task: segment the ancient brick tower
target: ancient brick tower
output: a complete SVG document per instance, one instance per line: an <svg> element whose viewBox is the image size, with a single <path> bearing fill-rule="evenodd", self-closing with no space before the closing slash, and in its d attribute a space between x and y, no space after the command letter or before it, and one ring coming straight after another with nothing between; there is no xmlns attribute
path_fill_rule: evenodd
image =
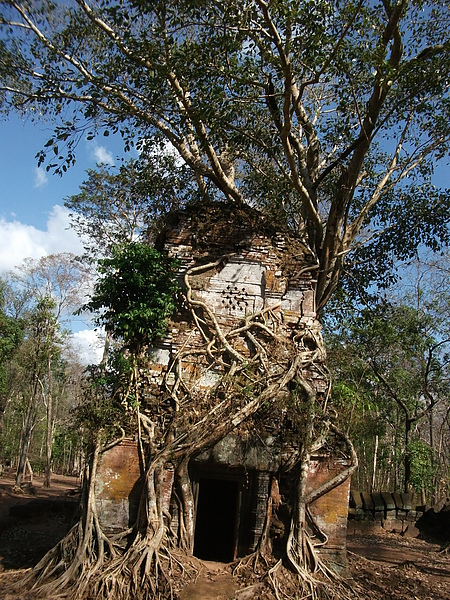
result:
<svg viewBox="0 0 450 600"><path fill-rule="evenodd" d="M217 205L201 212L193 208L175 214L160 240L160 246L171 256L178 258L180 284L195 302L207 305L224 334L237 327L250 315L261 314L261 322L269 318L281 335L289 337L301 329L318 327L315 310L315 263L306 246L287 232L269 223L262 223L259 213L250 209L240 211ZM282 515L289 512L289 476L283 476L283 465L288 463L296 441L279 425L283 416L273 410L268 414L229 434L219 442L196 456L190 461L190 472L196 505L194 555L210 560L229 561L253 551L262 533L269 503L281 509L272 524L274 541L286 535ZM149 396L157 396L164 380L169 386L175 357L182 351L186 358L179 366L183 380L197 387L199 395L214 386L223 374L216 364L212 369L206 355L197 351L204 343L201 324L192 322L187 314L173 320L166 339L149 351L149 367L145 374L145 389ZM104 455L97 486L97 493L100 517L105 527L126 529L132 517L137 482L140 474L135 441L128 440ZM345 548L349 487L348 480L312 504L311 511L328 538L321 551L330 564L345 565ZM346 466L346 460L321 454L311 461L308 484L313 489ZM319 369L311 367L303 375L319 396L326 393L326 383ZM172 474L167 472L167 510L172 513L172 526L176 526L177 510L170 497ZM159 405L162 412L177 409L162 399ZM244 339L241 347L235 342L234 347L245 356L247 349Z"/></svg>

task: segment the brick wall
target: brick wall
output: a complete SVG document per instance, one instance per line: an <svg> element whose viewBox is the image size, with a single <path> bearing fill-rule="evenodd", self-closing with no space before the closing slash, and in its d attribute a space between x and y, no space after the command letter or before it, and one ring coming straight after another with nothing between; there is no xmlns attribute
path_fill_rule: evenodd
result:
<svg viewBox="0 0 450 600"><path fill-rule="evenodd" d="M100 523L108 532L126 530L132 523L137 513L140 491L139 481L140 477L139 459L137 449L137 444L131 440L125 440L104 453L100 457L97 478L95 484L95 493Z"/></svg>
<svg viewBox="0 0 450 600"><path fill-rule="evenodd" d="M319 526L328 538L327 542L319 551L329 565L334 566L337 571L345 569L347 565L346 550L347 523L350 488L350 478L343 483L318 499L310 505L310 510ZM332 478L348 466L347 461L328 457L322 457L311 461L309 470L307 488L313 490Z"/></svg>
<svg viewBox="0 0 450 600"><path fill-rule="evenodd" d="M180 260L178 279L183 282L187 270L195 265L217 263L191 276L190 281L195 299L206 302L225 333L242 322L243 317L268 308L277 323L277 334L288 339L302 326L321 328L316 319L314 265L311 255L302 241L274 228L271 223L262 223L260 214L248 209L244 212L227 213L227 206L214 209L208 207L208 214L185 211L175 216L171 226L165 232L161 245L170 255ZM148 353L148 367L142 374L143 384L141 390L144 412L146 394L158 397L158 402L152 402L152 410L171 411L170 401L159 393L163 377L167 376L171 359L181 350L192 349L192 355L183 362L182 377L201 392L214 386L223 374L218 367L211 368L204 354L195 353L196 349L204 346L204 339L193 322L175 320L167 337ZM97 485L98 506L102 521L109 527L125 528L129 525L138 487L139 463L135 444L127 440L102 456ZM339 566L344 564L349 481L313 503L311 511L328 537L327 548L321 551ZM229 453L232 441L239 451L226 459L235 469L240 459L242 468L269 473L277 473L282 450L259 431L265 449L270 451L270 456L254 451L257 446L251 439L244 440L247 449L244 457L237 441L231 436L209 451L211 464L222 462L220 456ZM346 467L338 459L322 458L312 463L308 482L312 489L331 477L336 471ZM311 367L302 374L320 395L326 390L326 383L320 370ZM246 339L233 338L239 352L245 357L249 351Z"/></svg>

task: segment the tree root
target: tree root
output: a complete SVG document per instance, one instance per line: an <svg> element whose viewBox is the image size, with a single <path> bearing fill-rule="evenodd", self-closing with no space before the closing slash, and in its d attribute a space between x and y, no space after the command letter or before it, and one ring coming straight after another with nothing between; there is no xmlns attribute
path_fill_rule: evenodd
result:
<svg viewBox="0 0 450 600"><path fill-rule="evenodd" d="M231 574L249 587L257 585L261 586L260 593L256 598L266 599L273 594L277 600L353 600L359 597L363 597L363 590L361 590L351 582L326 568L324 569L319 568L316 573L311 573L307 567L298 567L295 573L287 567L283 559L276 561L273 557L265 556L260 551L256 551L250 555L237 561Z"/></svg>
<svg viewBox="0 0 450 600"><path fill-rule="evenodd" d="M113 554L100 554L91 548L82 558L79 552L79 523L67 535L58 545L54 547L16 587L16 591L32 591L37 598L46 598L70 600L79 600L87 598L125 600L142 600L148 598L161 600L174 597L173 584L192 579L196 572L193 562L187 554L170 550L161 539L161 535L138 535L128 549L120 552L116 547Z"/></svg>

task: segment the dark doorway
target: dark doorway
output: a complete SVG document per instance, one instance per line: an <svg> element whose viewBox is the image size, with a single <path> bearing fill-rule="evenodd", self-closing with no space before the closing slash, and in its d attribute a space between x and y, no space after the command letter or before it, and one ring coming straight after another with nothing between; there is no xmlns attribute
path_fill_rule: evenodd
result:
<svg viewBox="0 0 450 600"><path fill-rule="evenodd" d="M200 478L199 483L194 544L194 555L202 559L223 562L229 562L234 559L235 553L238 516L239 485L237 481L222 479L212 479Z"/></svg>

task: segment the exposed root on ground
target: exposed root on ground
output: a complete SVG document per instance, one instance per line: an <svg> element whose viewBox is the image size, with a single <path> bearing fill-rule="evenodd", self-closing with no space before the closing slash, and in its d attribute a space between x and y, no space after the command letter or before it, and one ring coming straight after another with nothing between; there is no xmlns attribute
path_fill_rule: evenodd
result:
<svg viewBox="0 0 450 600"><path fill-rule="evenodd" d="M291 569L286 567L285 562L281 558L277 561L272 557L266 557L259 552L255 552L236 563L232 572L235 577L244 585L249 587L259 584L263 586L266 592L262 591L258 598L268 597L270 592L274 594L277 600L307 599L312 600L354 600L359 597L363 597L362 592L357 585L331 571L326 574L320 570L314 574L307 569L299 569L294 573Z"/></svg>

